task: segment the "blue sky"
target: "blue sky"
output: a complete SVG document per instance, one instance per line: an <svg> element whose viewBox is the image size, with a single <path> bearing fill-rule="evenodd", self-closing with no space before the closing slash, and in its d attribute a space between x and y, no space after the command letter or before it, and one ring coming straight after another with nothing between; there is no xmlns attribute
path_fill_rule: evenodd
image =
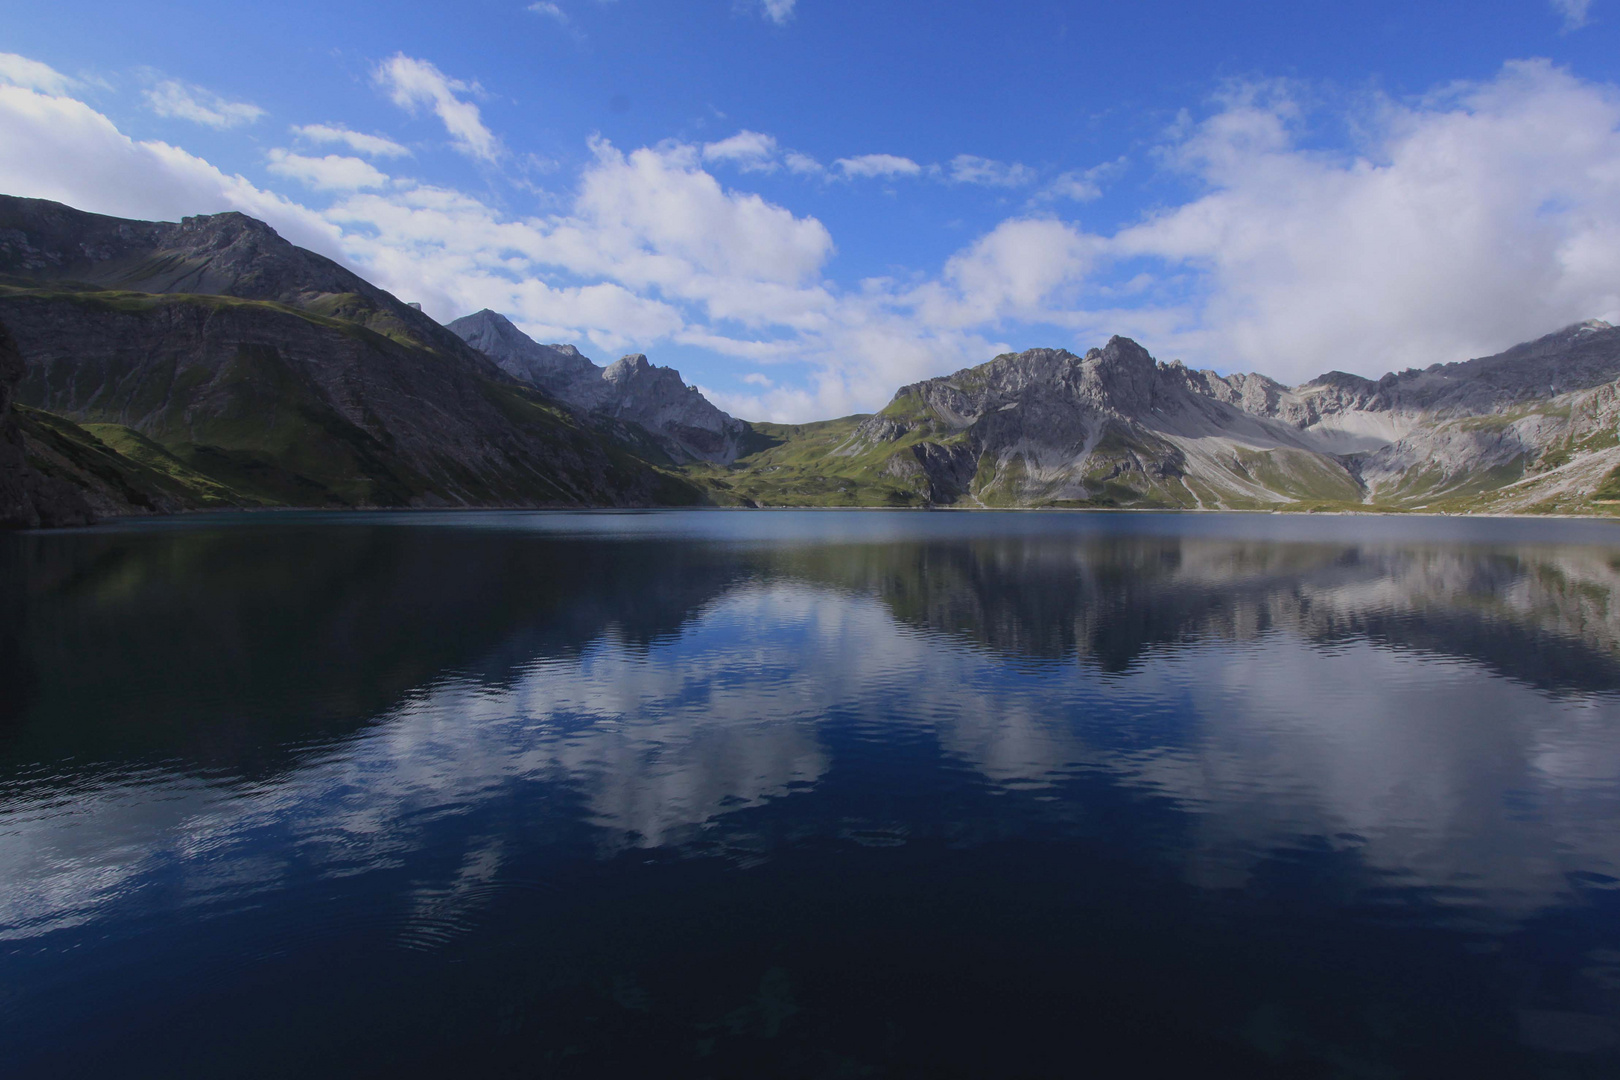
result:
<svg viewBox="0 0 1620 1080"><path fill-rule="evenodd" d="M1292 383L1334 367L1367 374L1484 354L1583 318L1620 318L1620 14L1605 0L1463 4L874 3L851 0L573 0L414 4L0 3L0 190L127 216L163 218L241 208L447 320L488 305L546 341L573 341L601 363L632 350L677 367L725 408L750 419L809 419L880 407L898 385L1037 344L1085 350L1124 332L1161 357L1222 370L1258 370Z"/></svg>

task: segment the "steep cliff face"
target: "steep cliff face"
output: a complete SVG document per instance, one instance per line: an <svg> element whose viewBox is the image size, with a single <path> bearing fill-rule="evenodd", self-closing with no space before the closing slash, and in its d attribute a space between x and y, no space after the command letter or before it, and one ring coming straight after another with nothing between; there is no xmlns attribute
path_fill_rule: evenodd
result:
<svg viewBox="0 0 1620 1080"><path fill-rule="evenodd" d="M702 461L726 464L735 460L747 444L748 425L716 408L695 387L687 386L673 368L653 366L642 353L626 356L603 370L570 345L543 345L535 342L503 316L487 309L451 322L447 328L492 359L505 373L546 391L581 413L641 427L676 461Z"/></svg>
<svg viewBox="0 0 1620 1080"><path fill-rule="evenodd" d="M25 365L5 324L0 322L0 528L32 528L90 524L95 519L88 504L69 486L45 476L31 465L26 455L24 436L12 407L15 387L24 375Z"/></svg>

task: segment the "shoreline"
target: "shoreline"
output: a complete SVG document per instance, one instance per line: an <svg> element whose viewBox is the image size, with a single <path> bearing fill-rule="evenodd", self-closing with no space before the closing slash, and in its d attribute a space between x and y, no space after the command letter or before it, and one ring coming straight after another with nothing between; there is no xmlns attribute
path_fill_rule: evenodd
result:
<svg viewBox="0 0 1620 1080"><path fill-rule="evenodd" d="M103 525L194 519L214 515L245 514L331 513L338 514L396 513L425 515L471 513L609 514L693 512L830 512L1006 514L1019 513L1163 515L1239 515L1293 517L1373 517L1527 521L1548 520L1620 523L1620 514L1444 512L1423 510L1311 510L1236 508L1063 507L887 506L624 506L508 505L504 506L423 507L395 506L326 507L302 506L193 508L165 513L105 516L90 525L3 530L18 534L43 534L91 530Z"/></svg>

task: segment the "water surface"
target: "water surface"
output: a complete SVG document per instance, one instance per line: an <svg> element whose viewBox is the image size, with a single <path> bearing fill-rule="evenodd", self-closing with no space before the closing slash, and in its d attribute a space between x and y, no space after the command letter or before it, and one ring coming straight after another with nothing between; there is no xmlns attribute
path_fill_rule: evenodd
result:
<svg viewBox="0 0 1620 1080"><path fill-rule="evenodd" d="M1124 1075L1609 1077L1620 1071L1620 527L1609 523L1233 515L661 512L657 513L269 514L159 521L0 538L0 1060L8 1077L397 1076L931 1077Z"/></svg>

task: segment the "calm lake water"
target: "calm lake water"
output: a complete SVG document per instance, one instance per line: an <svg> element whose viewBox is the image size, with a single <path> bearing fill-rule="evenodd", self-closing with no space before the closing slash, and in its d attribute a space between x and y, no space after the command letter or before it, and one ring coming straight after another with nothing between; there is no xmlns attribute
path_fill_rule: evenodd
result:
<svg viewBox="0 0 1620 1080"><path fill-rule="evenodd" d="M0 1072L8 1077L447 1076L667 1077L1620 1076L1620 523L1229 515L663 512L237 515L0 537Z"/></svg>

